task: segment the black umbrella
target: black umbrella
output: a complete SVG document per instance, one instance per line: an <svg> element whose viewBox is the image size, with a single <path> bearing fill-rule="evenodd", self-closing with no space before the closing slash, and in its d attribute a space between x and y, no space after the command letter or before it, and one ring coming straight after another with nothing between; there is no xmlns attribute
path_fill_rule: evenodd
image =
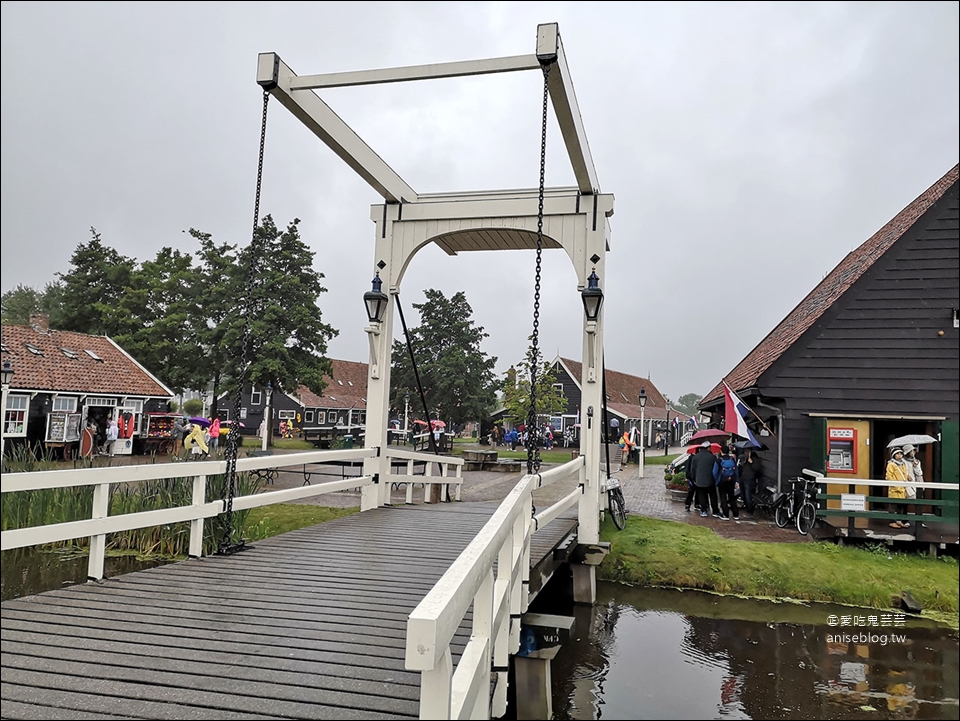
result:
<svg viewBox="0 0 960 721"><path fill-rule="evenodd" d="M749 440L742 441L738 441L733 444L734 448L741 451L748 449L755 450L768 450L768 447L762 443L755 443Z"/></svg>

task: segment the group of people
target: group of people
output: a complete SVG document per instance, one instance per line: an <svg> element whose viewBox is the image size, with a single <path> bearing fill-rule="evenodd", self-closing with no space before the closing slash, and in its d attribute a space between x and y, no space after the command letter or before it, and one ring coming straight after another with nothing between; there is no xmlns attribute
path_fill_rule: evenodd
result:
<svg viewBox="0 0 960 721"><path fill-rule="evenodd" d="M212 454L215 458L219 456L219 442L222 431L220 418L212 418L207 426L191 421L187 416L175 419L171 433L171 438L174 442L174 457L182 458L181 452L185 451L189 455L204 458Z"/></svg>
<svg viewBox="0 0 960 721"><path fill-rule="evenodd" d="M761 458L750 448L745 449L739 459L733 447L703 441L686 462L685 467L689 488L685 501L685 509L689 512L693 506L703 518L711 514L721 520L739 520L740 508L737 498L742 500L745 514L752 517L756 501L756 491L763 476Z"/></svg>
<svg viewBox="0 0 960 721"><path fill-rule="evenodd" d="M890 449L890 457L885 470L885 480L918 483L923 482L923 472L921 462L917 455L917 448L911 444L907 444L901 447L897 446ZM895 486L888 487L888 497L898 499L915 499L917 495L916 485ZM910 509L902 504L888 504L888 510L892 513L897 513ZM888 525L893 528L909 528L911 523L901 520L895 520Z"/></svg>

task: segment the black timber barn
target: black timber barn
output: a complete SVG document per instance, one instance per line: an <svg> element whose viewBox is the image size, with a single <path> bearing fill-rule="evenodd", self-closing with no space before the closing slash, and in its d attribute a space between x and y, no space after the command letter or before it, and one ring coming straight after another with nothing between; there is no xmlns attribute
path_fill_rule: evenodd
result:
<svg viewBox="0 0 960 721"><path fill-rule="evenodd" d="M883 479L887 446L894 437L914 433L931 435L939 441L921 447L925 481L958 484L958 405L960 401L960 352L958 346L958 300L960 296L960 235L958 217L958 169L956 165L864 243L848 254L824 280L725 377L725 381L777 435L764 455L769 476L783 481L807 468L835 477L845 471L858 478ZM711 425L718 427L725 408L722 382L704 396L699 409L711 415ZM957 491L944 490L943 499L957 500ZM944 515L957 515L956 506L944 509Z"/></svg>

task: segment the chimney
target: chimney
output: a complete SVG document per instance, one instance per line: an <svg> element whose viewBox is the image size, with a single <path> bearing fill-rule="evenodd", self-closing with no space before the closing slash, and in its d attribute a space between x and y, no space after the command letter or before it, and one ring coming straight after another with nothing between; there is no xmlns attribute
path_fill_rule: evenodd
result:
<svg viewBox="0 0 960 721"><path fill-rule="evenodd" d="M30 325L36 332L44 334L49 333L49 325L50 317L48 314L36 313L31 313L29 320Z"/></svg>

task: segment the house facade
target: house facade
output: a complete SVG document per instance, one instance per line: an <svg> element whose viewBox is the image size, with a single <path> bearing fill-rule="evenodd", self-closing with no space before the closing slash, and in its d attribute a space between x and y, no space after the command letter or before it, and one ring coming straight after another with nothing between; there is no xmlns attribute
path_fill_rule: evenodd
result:
<svg viewBox="0 0 960 721"><path fill-rule="evenodd" d="M302 431L304 439L325 447L336 437L351 435L358 438L363 435L366 417L367 363L331 359L332 373L324 376L325 386L323 395L317 395L304 386L292 391L273 390L269 400L269 412L274 435L278 434L282 420ZM267 389L248 384L243 390L240 414L241 430L244 435L256 435L268 411ZM223 420L233 420L235 397L225 394L218 400L218 416Z"/></svg>
<svg viewBox="0 0 960 721"><path fill-rule="evenodd" d="M141 453L149 413L168 412L174 393L108 337L50 329L48 316L34 315L29 326L3 325L0 329L0 360L10 363L13 374L3 414L5 451L27 444L50 454L69 457L77 452L82 430L89 424L103 431L109 419L123 418L127 443L117 445L118 452Z"/></svg>
<svg viewBox="0 0 960 721"><path fill-rule="evenodd" d="M958 169L956 165L869 239L846 256L826 278L723 379L759 418L746 419L758 431L761 419L773 433L765 455L769 477L782 481L808 468L835 478L883 478L889 440L907 434L926 434L939 440L921 447L925 480L958 484L958 406L960 399L958 299L960 295L960 213L958 209ZM703 397L699 409L711 415L711 425L723 428L724 394L722 382ZM957 500L957 491L945 491L943 498ZM956 506L943 512L956 515Z"/></svg>

